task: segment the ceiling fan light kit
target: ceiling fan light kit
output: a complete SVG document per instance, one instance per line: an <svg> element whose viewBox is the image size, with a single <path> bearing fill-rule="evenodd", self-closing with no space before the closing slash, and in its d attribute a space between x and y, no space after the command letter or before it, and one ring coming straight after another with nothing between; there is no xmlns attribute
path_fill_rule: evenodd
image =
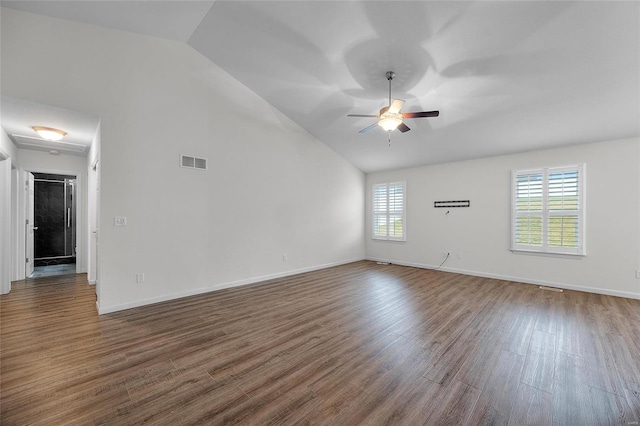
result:
<svg viewBox="0 0 640 426"><path fill-rule="evenodd" d="M359 131L359 133L365 133L377 126L379 126L388 132L398 129L403 133L411 130L403 121L404 119L411 118L436 117L439 115L439 111L429 111L402 113L401 110L406 101L399 99L392 100L391 95L391 82L396 75L394 71L388 71L385 75L389 83L389 104L381 109L378 115L349 114L348 117L365 117L378 118L377 122Z"/></svg>
<svg viewBox="0 0 640 426"><path fill-rule="evenodd" d="M377 124L385 130L390 131L394 130L402 123L402 119L394 116L387 116L385 117L381 116L381 118L378 122Z"/></svg>

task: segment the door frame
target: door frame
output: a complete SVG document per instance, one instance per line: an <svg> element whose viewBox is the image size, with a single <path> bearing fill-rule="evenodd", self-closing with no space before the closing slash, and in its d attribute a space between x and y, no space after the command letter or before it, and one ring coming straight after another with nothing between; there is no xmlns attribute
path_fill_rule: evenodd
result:
<svg viewBox="0 0 640 426"><path fill-rule="evenodd" d="M42 173L75 176L76 182L76 196L74 200L74 207L76 210L76 273L81 273L86 262L87 254L87 249L85 241L83 239L86 234L82 231L85 224L85 213L83 207L84 194L83 193L85 187L86 175L78 171L68 170L61 170L32 167L26 167L21 169L20 178L20 187L24 189L20 192L20 217L22 225L18 229L21 233L18 238L25 242L22 247L18 248L18 255L24 259L26 258L26 227L27 197L26 178L27 172L34 173ZM23 267L19 273L19 279L26 279L26 263L22 262Z"/></svg>
<svg viewBox="0 0 640 426"><path fill-rule="evenodd" d="M35 222L35 178L32 172L25 171L26 210L25 229L25 255L26 259L25 270L25 277L29 277L33 274L35 265L35 229L36 231Z"/></svg>
<svg viewBox="0 0 640 426"><path fill-rule="evenodd" d="M24 263L19 249L24 243L24 239L19 241L20 230L23 226L23 222L21 218L21 213L19 199L21 192L20 180L21 172L20 167L12 160L11 181L11 226L12 232L11 236L12 242L11 248L12 260L12 266L11 281L15 281L19 279L21 270L24 270Z"/></svg>

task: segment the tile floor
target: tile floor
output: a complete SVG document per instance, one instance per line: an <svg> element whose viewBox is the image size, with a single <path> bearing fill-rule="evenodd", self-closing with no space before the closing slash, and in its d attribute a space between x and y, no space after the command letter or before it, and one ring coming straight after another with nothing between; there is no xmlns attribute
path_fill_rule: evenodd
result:
<svg viewBox="0 0 640 426"><path fill-rule="evenodd" d="M39 266L34 268L34 273L28 278L36 278L40 277L57 275L76 274L76 264L65 264L63 265L59 265Z"/></svg>

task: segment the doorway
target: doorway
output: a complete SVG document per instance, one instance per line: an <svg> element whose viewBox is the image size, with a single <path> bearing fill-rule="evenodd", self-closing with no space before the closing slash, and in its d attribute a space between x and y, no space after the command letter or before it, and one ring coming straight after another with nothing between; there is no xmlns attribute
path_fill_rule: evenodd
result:
<svg viewBox="0 0 640 426"><path fill-rule="evenodd" d="M28 255L27 266L28 276L32 278L46 276L76 273L76 253L77 249L76 238L76 204L77 193L76 176L45 173L32 173L33 179L33 200L31 196L31 186L29 190L29 220L27 224L27 243L28 253L33 246L32 265Z"/></svg>

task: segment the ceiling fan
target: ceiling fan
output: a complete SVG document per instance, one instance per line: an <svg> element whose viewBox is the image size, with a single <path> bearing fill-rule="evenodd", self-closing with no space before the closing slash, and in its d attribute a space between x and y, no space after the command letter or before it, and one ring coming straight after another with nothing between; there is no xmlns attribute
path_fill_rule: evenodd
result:
<svg viewBox="0 0 640 426"><path fill-rule="evenodd" d="M359 133L365 133L377 126L381 127L386 131L390 132L396 128L404 133L411 129L403 122L403 119L411 118L436 117L439 115L439 111L432 111L412 112L402 113L401 110L405 101L400 99L395 99L391 102L391 82L396 74L392 71L388 71L385 76L389 82L389 105L382 108L378 115L347 114L350 117L365 117L378 118L377 122L359 131Z"/></svg>

